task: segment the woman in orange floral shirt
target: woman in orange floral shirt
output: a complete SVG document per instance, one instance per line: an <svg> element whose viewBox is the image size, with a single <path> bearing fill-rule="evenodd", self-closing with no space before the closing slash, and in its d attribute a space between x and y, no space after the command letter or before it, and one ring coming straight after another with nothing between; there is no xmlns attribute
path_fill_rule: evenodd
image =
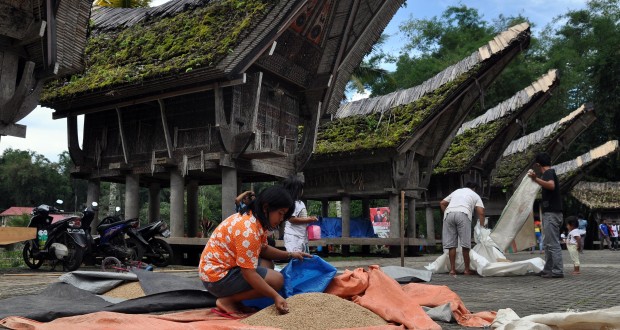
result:
<svg viewBox="0 0 620 330"><path fill-rule="evenodd" d="M279 272L259 264L261 259L270 260L278 260L296 258L301 260L305 257L312 257L308 254L300 252L288 252L280 250L267 244L267 231L276 230L282 221L290 216L294 209L294 201L286 190L277 186L273 186L266 189L238 213L232 215L220 223L212 234L201 255L199 267L199 273L204 285L210 293L217 297L216 305L219 310L228 313L241 313L245 311L242 301L261 297L269 297L274 299L277 310L281 313L288 313L288 307L284 298L279 295L277 291L283 286L283 277Z"/></svg>

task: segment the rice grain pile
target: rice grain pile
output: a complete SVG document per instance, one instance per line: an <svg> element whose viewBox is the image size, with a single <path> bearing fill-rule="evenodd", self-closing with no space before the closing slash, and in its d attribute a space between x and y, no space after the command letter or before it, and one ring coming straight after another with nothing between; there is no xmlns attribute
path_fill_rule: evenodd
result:
<svg viewBox="0 0 620 330"><path fill-rule="evenodd" d="M132 299L145 296L145 294L138 281L134 281L136 282L131 282L122 284L111 290L103 294L104 295L109 297L129 299Z"/></svg>
<svg viewBox="0 0 620 330"><path fill-rule="evenodd" d="M380 317L369 310L352 302L331 294L321 293L304 293L287 298L290 313L281 315L278 313L274 305L268 307L247 318L239 321L245 324L255 326L269 326L284 329L293 329L316 330L344 328L374 326L386 325L388 323Z"/></svg>

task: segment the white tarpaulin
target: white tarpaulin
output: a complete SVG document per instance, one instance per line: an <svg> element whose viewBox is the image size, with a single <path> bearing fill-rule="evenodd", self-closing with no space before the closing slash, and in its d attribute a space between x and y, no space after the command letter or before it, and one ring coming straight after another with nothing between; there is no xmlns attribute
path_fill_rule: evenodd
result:
<svg viewBox="0 0 620 330"><path fill-rule="evenodd" d="M532 212L534 202L541 187L530 178L525 176L503 210L501 215L491 234L493 240L502 251L506 251L511 245L521 230L523 226ZM516 240L517 249L521 250L528 247L526 243L521 243ZM534 237L534 232L532 227L531 236Z"/></svg>
<svg viewBox="0 0 620 330"><path fill-rule="evenodd" d="M611 308L582 312L566 312L560 313L538 314L531 315L521 318L511 309L500 309L497 314L495 321L491 325L492 329L503 330L530 329L537 330L597 330L604 329L609 330L620 329L620 306L616 306Z"/></svg>
<svg viewBox="0 0 620 330"><path fill-rule="evenodd" d="M529 273L542 271L545 262L540 258L535 258L518 262L512 262L506 259L504 252L512 243L521 248L527 245L526 239L521 240L517 238L527 220L531 217L534 200L540 189L539 185L526 176L508 202L501 215L499 220L492 233L489 229L481 228L476 220L474 231L474 237L476 244L470 251L470 268L482 276L505 276L524 275ZM444 250L444 254L439 257L425 268L435 273L449 273L449 265L448 250ZM458 272L464 272L462 249L457 247L456 268ZM532 227L531 236L535 235Z"/></svg>
<svg viewBox="0 0 620 330"><path fill-rule="evenodd" d="M532 272L540 272L544 267L544 260L538 257L518 262L512 262L506 259L505 255L493 241L490 236L490 230L485 228L481 228L478 223L474 229L474 236L476 244L470 251L470 268L482 276L510 276L525 275ZM449 266L448 251L444 249L444 253L433 262L424 267L434 273L445 273L449 272ZM462 249L457 247L456 268L458 272L464 272L464 264L462 254Z"/></svg>

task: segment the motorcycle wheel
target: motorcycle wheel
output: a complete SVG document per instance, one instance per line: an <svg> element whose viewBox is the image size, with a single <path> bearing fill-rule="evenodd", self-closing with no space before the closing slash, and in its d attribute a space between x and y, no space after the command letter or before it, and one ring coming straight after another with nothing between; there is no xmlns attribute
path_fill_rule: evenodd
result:
<svg viewBox="0 0 620 330"><path fill-rule="evenodd" d="M64 268L68 271L73 271L78 269L81 265L83 259L84 253L84 248L79 245L73 240L68 233L62 233L59 237L58 242L65 245L68 250L68 256L64 257L62 262Z"/></svg>
<svg viewBox="0 0 620 330"><path fill-rule="evenodd" d="M171 262L173 257L173 253L172 249L168 243L161 239L157 238L153 238L149 243L156 255L158 256L146 261L158 267L164 267L168 266Z"/></svg>
<svg viewBox="0 0 620 330"><path fill-rule="evenodd" d="M35 249L34 244L32 240L28 241L26 241L26 242L23 249L23 257L24 261L29 268L34 269L39 269L43 263L45 261L42 259L38 259L34 257Z"/></svg>
<svg viewBox="0 0 620 330"><path fill-rule="evenodd" d="M103 259L101 266L102 271L107 272L121 272L122 270L122 264L120 260L114 257L107 257Z"/></svg>
<svg viewBox="0 0 620 330"><path fill-rule="evenodd" d="M127 247L132 248L135 252L135 258L132 260L138 261L142 261L143 258L145 254L145 249L139 241L133 238L128 238L126 241Z"/></svg>

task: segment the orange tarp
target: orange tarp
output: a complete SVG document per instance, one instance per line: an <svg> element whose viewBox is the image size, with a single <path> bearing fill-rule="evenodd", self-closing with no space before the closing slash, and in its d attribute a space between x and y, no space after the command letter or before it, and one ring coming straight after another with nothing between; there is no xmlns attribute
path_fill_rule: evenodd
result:
<svg viewBox="0 0 620 330"><path fill-rule="evenodd" d="M459 324L470 327L480 327L489 326L495 317L496 312L484 312L472 314L467 310L458 295L445 286L439 286L423 284L409 284L404 287L381 271L378 266L370 266L368 272L361 268L351 271L347 270L344 274L335 277L328 287L325 292L337 295L343 298L350 299L384 318L386 320L405 325L408 329L442 329L439 325L430 319L420 306L434 307L450 303L454 316Z"/></svg>
<svg viewBox="0 0 620 330"><path fill-rule="evenodd" d="M424 284L410 284L402 286L381 271L378 266L370 266L368 271L359 268L335 277L325 292L333 294L352 301L372 311L388 321L403 325L409 329L442 329L423 310L421 306L434 307L449 303L454 316L460 325L471 327L488 327L495 318L496 312L483 312L472 314L465 307L459 296L447 287ZM195 329L233 330L238 329L277 329L278 324L273 324L274 328L249 326L213 313L210 308L160 315L130 314L107 312L99 312L76 316L60 318L50 322L44 323L20 317L8 317L0 321L0 325L12 329L66 330L71 329L90 329L94 330L113 329L133 330L152 329L172 329L176 330ZM369 327L364 329L402 329L402 326L388 325L381 327Z"/></svg>

